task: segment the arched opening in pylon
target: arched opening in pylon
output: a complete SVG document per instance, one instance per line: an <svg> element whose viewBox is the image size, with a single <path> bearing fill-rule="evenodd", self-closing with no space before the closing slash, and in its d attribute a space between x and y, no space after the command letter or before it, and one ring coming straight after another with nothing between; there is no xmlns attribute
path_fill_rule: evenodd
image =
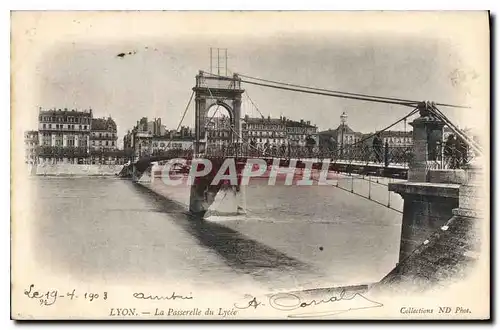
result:
<svg viewBox="0 0 500 330"><path fill-rule="evenodd" d="M206 143L206 150L213 154L224 154L227 149L234 143L234 126L232 108L224 102L215 102L207 108L205 121Z"/></svg>

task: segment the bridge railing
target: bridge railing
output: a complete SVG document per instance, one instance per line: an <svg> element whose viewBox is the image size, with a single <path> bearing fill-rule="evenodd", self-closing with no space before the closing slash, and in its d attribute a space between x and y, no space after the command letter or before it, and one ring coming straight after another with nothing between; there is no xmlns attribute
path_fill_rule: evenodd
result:
<svg viewBox="0 0 500 330"><path fill-rule="evenodd" d="M411 164L414 158L413 146L393 146L377 147L365 145L347 146L334 150L323 148L300 146L283 147L273 146L265 148L239 144L241 145L217 146L208 146L203 154L196 156L210 158L227 158L231 157L252 158L310 159L322 160L327 159L334 163L346 164L367 165L386 167L390 166L408 168ZM439 145L433 155L433 159L427 162L427 168L432 169L460 169L470 163L476 155L470 148L460 145ZM146 156L164 159L179 158L192 158L194 154L192 149L171 149L164 151L156 151Z"/></svg>
<svg viewBox="0 0 500 330"><path fill-rule="evenodd" d="M413 155L412 146L396 146L376 147L365 145L345 146L340 149L332 150L308 146L268 146L268 147L244 145L230 145L226 146L206 146L204 157L243 157L266 158L305 159L311 158L320 160L329 159L333 162L385 166L389 166L408 167L413 159Z"/></svg>
<svg viewBox="0 0 500 330"><path fill-rule="evenodd" d="M436 145L436 151L433 151L432 160L427 161L427 169L461 169L465 167L471 163L474 159L476 157L476 153L468 145L464 144L456 143L458 144L452 144Z"/></svg>

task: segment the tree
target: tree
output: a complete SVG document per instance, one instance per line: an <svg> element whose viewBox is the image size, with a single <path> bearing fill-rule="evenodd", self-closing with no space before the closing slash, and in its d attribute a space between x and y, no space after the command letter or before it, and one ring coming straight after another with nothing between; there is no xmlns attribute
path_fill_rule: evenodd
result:
<svg viewBox="0 0 500 330"><path fill-rule="evenodd" d="M443 152L443 157L446 162L451 169L456 169L461 167L469 162L469 148L465 141L459 137L457 137L453 134L448 136L445 144Z"/></svg>
<svg viewBox="0 0 500 330"><path fill-rule="evenodd" d="M310 156L312 155L312 151L316 144L316 140L310 135L309 134L306 138L306 147L308 154L308 156Z"/></svg>

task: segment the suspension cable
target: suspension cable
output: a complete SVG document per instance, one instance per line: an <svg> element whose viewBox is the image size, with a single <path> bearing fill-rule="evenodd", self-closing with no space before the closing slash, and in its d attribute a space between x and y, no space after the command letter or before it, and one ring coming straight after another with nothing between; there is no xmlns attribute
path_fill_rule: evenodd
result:
<svg viewBox="0 0 500 330"><path fill-rule="evenodd" d="M333 90L321 88L313 87L276 81L272 80L255 77L250 76L242 74L237 75L250 79L270 83L287 86L313 90L346 95L366 97L374 98L383 100L394 101L398 101L408 103L416 103L417 101L410 100L398 98L388 97L384 97L372 95L356 93L337 91L339 90Z"/></svg>
<svg viewBox="0 0 500 330"><path fill-rule="evenodd" d="M257 111L258 111L262 118L264 118L265 117L259 109L255 104L248 94L248 91L247 91L244 93L250 101L251 103Z"/></svg>
<svg viewBox="0 0 500 330"><path fill-rule="evenodd" d="M478 153L482 154L482 148L478 143L468 136L461 130L456 126L437 108L432 104L431 104L430 108L431 112L435 115L446 124L448 125L453 132L461 138Z"/></svg>
<svg viewBox="0 0 500 330"><path fill-rule="evenodd" d="M285 90L310 94L320 95L348 99L372 102L378 103L391 104L414 107L418 102L414 102L410 103L406 102L385 100L378 99L366 97L360 97L341 94L331 93L301 89L289 87L279 86L261 83L245 80L241 80L241 82L247 83L259 86Z"/></svg>
<svg viewBox="0 0 500 330"><path fill-rule="evenodd" d="M194 96L195 92L193 91L191 95L187 105L185 109L181 119L177 127L176 132L178 132L180 127L181 127L182 123L184 119ZM169 147L173 139L174 138L171 138L168 143L166 147L167 148Z"/></svg>
<svg viewBox="0 0 500 330"><path fill-rule="evenodd" d="M301 85L288 83L266 79L251 76L239 73L236 74L239 76L254 80L270 83L272 84L293 87L315 91L324 92L336 95L328 95L331 96L359 100L355 97L360 97L360 100L375 102L387 101L391 104L406 105L415 105L421 101L409 100L405 99L390 97L377 96L373 95L340 91ZM470 109L470 107L466 106L443 103L434 103L439 106L440 106ZM278 86L269 86L266 84L261 84L245 80L240 81L261 86L289 90ZM203 73L216 77L220 77L230 79L219 75L203 71ZM308 92L306 91L300 90L299 92ZM389 101L395 101L397 103L393 103ZM327 94L318 94L322 96ZM351 96L353 97L346 97Z"/></svg>
<svg viewBox="0 0 500 330"><path fill-rule="evenodd" d="M415 114L417 111L418 113L418 108L416 108L409 112L406 116L405 116L388 126L360 140L348 145L350 146L354 145L359 144L377 135L378 134L391 128L400 122Z"/></svg>
<svg viewBox="0 0 500 330"><path fill-rule="evenodd" d="M217 103L217 107L209 121L210 122L212 122L213 119L217 113L220 107L219 103L218 105ZM209 92L212 99L215 99L209 87L207 85L207 88Z"/></svg>

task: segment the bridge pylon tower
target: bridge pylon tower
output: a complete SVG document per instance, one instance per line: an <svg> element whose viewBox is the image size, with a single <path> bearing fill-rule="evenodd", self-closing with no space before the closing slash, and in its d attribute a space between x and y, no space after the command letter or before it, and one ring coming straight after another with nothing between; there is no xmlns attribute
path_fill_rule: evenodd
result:
<svg viewBox="0 0 500 330"><path fill-rule="evenodd" d="M196 77L196 84L193 90L195 93L195 132L194 153L197 155L204 153L207 136L206 128L209 120L208 115L209 110L214 106L220 106L226 109L229 114L231 128L230 139L231 143L239 142L239 136L241 136L241 109L242 95L244 91L241 87L241 78L236 74L229 76L224 76L209 74L200 71Z"/></svg>

